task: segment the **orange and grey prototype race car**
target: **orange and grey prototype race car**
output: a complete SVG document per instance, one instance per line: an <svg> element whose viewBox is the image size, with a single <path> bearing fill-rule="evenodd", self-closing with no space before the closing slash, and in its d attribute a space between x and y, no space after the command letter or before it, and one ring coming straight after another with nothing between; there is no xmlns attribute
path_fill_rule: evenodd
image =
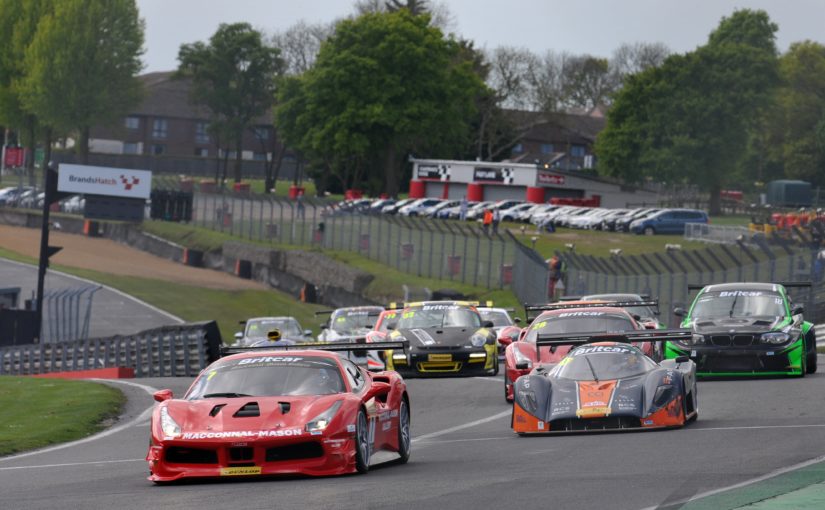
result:
<svg viewBox="0 0 825 510"><path fill-rule="evenodd" d="M658 342L689 338L691 334L690 329L650 330L615 333L590 333L573 337L569 335L554 335L540 336L536 341L536 349L544 346L577 345L555 366L538 365L529 375L521 376L514 384L514 401L511 426L519 434L574 432L679 427L698 416L696 381L696 364L686 356L657 363L629 342Z"/></svg>

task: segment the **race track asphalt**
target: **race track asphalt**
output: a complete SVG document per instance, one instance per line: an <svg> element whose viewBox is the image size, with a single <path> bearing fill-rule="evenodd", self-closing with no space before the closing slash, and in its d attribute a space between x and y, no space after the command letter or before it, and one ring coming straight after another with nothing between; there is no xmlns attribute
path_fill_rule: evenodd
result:
<svg viewBox="0 0 825 510"><path fill-rule="evenodd" d="M240 508L244 509L371 508L413 509L430 508L482 509L494 507L584 509L637 509L653 507L681 507L681 501L703 492L728 487L825 454L825 373L798 379L699 381L700 418L685 428L665 431L534 437L516 437L509 429L509 405L504 402L502 378L414 379L408 381L412 409L413 453L408 465L375 465L368 474L315 479L309 478L237 480L156 487L146 479L148 471L144 458L148 442L148 413L153 403L149 391L169 387L181 396L191 380L183 378L138 379L115 384L129 396L126 412L114 428L85 442L0 460L0 508L42 509L67 508L118 510L154 508L179 509Z"/></svg>

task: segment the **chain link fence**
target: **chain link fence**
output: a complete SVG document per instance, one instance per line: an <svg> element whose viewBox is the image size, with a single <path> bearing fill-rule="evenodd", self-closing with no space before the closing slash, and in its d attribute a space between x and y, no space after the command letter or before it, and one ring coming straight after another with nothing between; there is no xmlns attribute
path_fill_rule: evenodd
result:
<svg viewBox="0 0 825 510"><path fill-rule="evenodd" d="M512 236L495 232L486 233L477 225L468 225L419 217L389 216L336 211L320 200L305 198L299 201L269 196L243 196L232 193L217 194L196 193L193 206L195 224L250 240L355 253L401 271L423 277L451 281L488 288L504 288L512 283L516 243Z"/></svg>
<svg viewBox="0 0 825 510"><path fill-rule="evenodd" d="M567 294L582 295L600 293L633 293L648 294L659 300L662 322L669 325L678 324L679 319L672 314L673 308L690 306L693 296L688 291L688 284L705 284L743 281L762 282L812 282L812 288L788 288L793 300L806 306L806 319L819 323L825 321L825 286L823 282L823 260L816 250L784 250L780 253L765 246L760 254L751 246L740 243L736 249L721 245L703 250L682 251L678 250L625 257L600 258L581 255L570 252L561 254L567 265Z"/></svg>

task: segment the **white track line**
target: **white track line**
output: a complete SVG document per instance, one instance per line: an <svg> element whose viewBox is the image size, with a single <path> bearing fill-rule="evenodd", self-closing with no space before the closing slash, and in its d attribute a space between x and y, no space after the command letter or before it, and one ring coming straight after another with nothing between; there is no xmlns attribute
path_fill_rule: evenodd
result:
<svg viewBox="0 0 825 510"><path fill-rule="evenodd" d="M446 429L422 435L412 439L412 442L416 442L440 436L464 429L469 428L499 419L503 417L511 415L512 411L508 410L503 412L484 418Z"/></svg>
<svg viewBox="0 0 825 510"><path fill-rule="evenodd" d="M794 471L825 461L825 456L821 456L794 465L778 469L764 475L729 486L700 493L688 498L681 499L676 501L664 503L656 506L646 507L641 510L657 510L663 507L680 507L688 503L729 491L734 490L758 483Z"/></svg>
<svg viewBox="0 0 825 510"><path fill-rule="evenodd" d="M146 419L146 415L154 408L150 407L138 416L128 422L82 439L45 448L38 450L0 458L0 462L22 458L51 452L91 442L111 435L133 426L134 424ZM132 382L120 380L105 380L108 382L136 387L145 391L150 395L152 395L158 390L152 387ZM104 382L104 380L98 379L86 379L98 382ZM89 464L94 464L99 462L92 462Z"/></svg>
<svg viewBox="0 0 825 510"><path fill-rule="evenodd" d="M86 283L100 286L105 289L137 303L148 308L157 313L165 316L179 323L184 323L184 320L157 307L117 289L91 280L55 270L49 269L48 271L55 274ZM37 266L7 259L1 259L4 261L9 263L32 268L37 268Z"/></svg>
<svg viewBox="0 0 825 510"><path fill-rule="evenodd" d="M122 463L139 462L146 462L145 459L130 459L116 460L100 461L86 462L68 463L58 464L38 465L28 466L6 467L0 467L0 471L22 470L44 468L67 467L85 466L89 465Z"/></svg>

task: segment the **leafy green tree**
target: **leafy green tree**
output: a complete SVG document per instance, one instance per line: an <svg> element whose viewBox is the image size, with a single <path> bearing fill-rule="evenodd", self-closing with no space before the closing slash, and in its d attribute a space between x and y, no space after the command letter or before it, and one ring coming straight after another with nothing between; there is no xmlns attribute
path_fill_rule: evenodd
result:
<svg viewBox="0 0 825 510"><path fill-rule="evenodd" d="M747 152L749 136L771 104L778 78L778 60L774 39L777 28L764 11L739 10L726 19L711 33L707 44L690 53L670 56L659 68L651 68L630 77L618 94L608 117L607 127L599 136L596 147L600 172L631 180L649 178L663 182L696 184L709 193L711 214L720 211L720 190L736 179L736 170Z"/></svg>
<svg viewBox="0 0 825 510"><path fill-rule="evenodd" d="M26 50L34 37L41 17L52 8L52 2L45 0L0 0L0 47L5 48L0 54L0 123L19 131L18 139L33 153L40 133L38 117L23 107L21 92L25 90L23 82L27 71ZM30 157L27 164L32 185L34 176L33 170L34 162Z"/></svg>
<svg viewBox="0 0 825 510"><path fill-rule="evenodd" d="M276 112L279 127L290 144L298 148L321 168L333 172L348 185L359 185L363 167L384 177L384 190L393 195L399 191L404 161L409 153L448 156L458 146L465 148L470 142L470 125L476 114L474 100L485 89L470 60L463 57L461 43L444 36L438 28L430 26L428 16L413 16L405 9L390 13L370 13L339 23L333 36L323 43L315 66L303 75L287 80L279 91ZM380 165L371 165L378 158Z"/></svg>
<svg viewBox="0 0 825 510"><path fill-rule="evenodd" d="M261 34L247 23L220 24L207 45L203 42L182 45L179 51L179 76L192 78L191 101L204 105L211 111L210 125L213 131L234 143L235 149L234 182L241 182L241 168L243 135L257 117L262 116L273 104L276 78L282 72L284 63L280 56L280 50L266 45Z"/></svg>
<svg viewBox="0 0 825 510"><path fill-rule="evenodd" d="M136 77L142 66L141 59L144 29L134 0L110 0L95 2L83 0L63 0L54 4L54 11L45 14L38 20L36 33L25 52L27 70L22 82L21 96L24 108L38 117L43 124L60 131L78 133L78 150L82 163L88 160L89 129L93 125L111 122L121 117L140 100L141 86Z"/></svg>
<svg viewBox="0 0 825 510"><path fill-rule="evenodd" d="M788 177L806 180L818 185L825 185L825 46L817 42L806 41L793 44L781 60L780 66L783 83L778 94L780 109L780 115L774 125L781 129L780 137L781 160L784 164L784 173Z"/></svg>

